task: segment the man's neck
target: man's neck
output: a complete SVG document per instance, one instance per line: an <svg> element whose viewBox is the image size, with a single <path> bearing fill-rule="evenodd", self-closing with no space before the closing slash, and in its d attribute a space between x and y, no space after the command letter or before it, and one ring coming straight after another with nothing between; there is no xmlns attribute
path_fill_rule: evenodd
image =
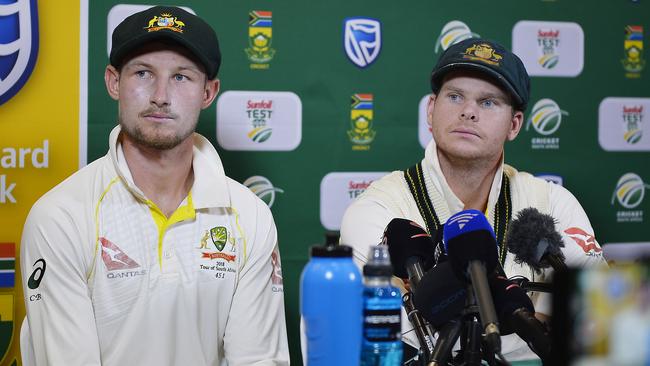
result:
<svg viewBox="0 0 650 366"><path fill-rule="evenodd" d="M166 216L170 217L190 191L194 178L192 166L193 150L193 143L191 137L187 139L177 146L168 150L158 150L136 144L125 136L122 140L122 148L130 171L136 186L142 190L146 197L156 204Z"/></svg>
<svg viewBox="0 0 650 366"><path fill-rule="evenodd" d="M455 159L448 156L438 151L438 158L442 172L447 183L452 191L464 204L464 209L475 209L485 212L487 205L492 184L495 175L498 170L501 163L501 157L489 160L476 160L470 161Z"/></svg>

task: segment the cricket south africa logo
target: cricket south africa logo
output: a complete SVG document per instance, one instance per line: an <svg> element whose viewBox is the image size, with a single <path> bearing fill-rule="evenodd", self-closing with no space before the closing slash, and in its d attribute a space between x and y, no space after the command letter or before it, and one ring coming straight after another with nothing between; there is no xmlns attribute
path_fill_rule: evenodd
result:
<svg viewBox="0 0 650 366"><path fill-rule="evenodd" d="M554 134L559 128L562 122L562 116L568 116L568 112L561 110L557 103L550 99L545 98L540 100L534 104L529 118L526 125L526 131L532 126L535 131L541 135L546 136ZM532 139L531 146L534 149L559 149L559 137L537 137Z"/></svg>
<svg viewBox="0 0 650 366"><path fill-rule="evenodd" d="M639 142L643 135L642 125L643 121L643 106L623 106L622 116L625 133L624 134L624 140L628 143L633 145Z"/></svg>
<svg viewBox="0 0 650 366"><path fill-rule="evenodd" d="M258 143L262 143L272 136L272 128L268 125L268 121L271 117L273 112L273 101L269 99L270 100L248 100L246 107L246 112L252 128L246 135L253 141Z"/></svg>
<svg viewBox="0 0 650 366"><path fill-rule="evenodd" d="M351 98L351 113L350 128L347 132L349 139L353 143L352 150L370 150L370 143L375 139L376 133L373 129L373 94L354 94Z"/></svg>
<svg viewBox="0 0 650 366"><path fill-rule="evenodd" d="M463 22L458 20L454 20L447 23L443 27L439 36L436 42L435 53L437 53L441 50L445 50L454 44L462 41L469 38L480 38L480 35L471 31L469 27Z"/></svg>
<svg viewBox="0 0 650 366"><path fill-rule="evenodd" d="M0 4L0 102L1 106L19 92L25 84L33 71L38 52L39 41L37 7L36 0L2 0Z"/></svg>
<svg viewBox="0 0 650 366"><path fill-rule="evenodd" d="M269 69L269 63L273 58L276 52L272 47L272 11L261 11L257 10L249 12L249 26L248 39L249 47L245 49L248 58L251 62L250 69Z"/></svg>
<svg viewBox="0 0 650 366"><path fill-rule="evenodd" d="M382 43L381 32L381 24L379 20L370 18L358 17L346 18L344 22L344 47L346 54L350 61L360 68L365 68L375 62L380 52Z"/></svg>
<svg viewBox="0 0 650 366"><path fill-rule="evenodd" d="M270 180L265 177L261 176L251 176L242 183L247 187L263 201L271 208L276 199L276 193L285 193L282 189L274 187Z"/></svg>
<svg viewBox="0 0 650 366"><path fill-rule="evenodd" d="M639 78L641 75L641 71L644 69L646 61L643 57L643 27L639 25L629 25L625 27L624 46L624 57L621 61L626 72L625 76L628 78Z"/></svg>
<svg viewBox="0 0 650 366"><path fill-rule="evenodd" d="M560 43L560 39L559 37L560 31L556 29L555 30L551 29L544 30L540 29L537 36L539 55L538 62L544 69L551 69L555 67L559 61L558 48Z"/></svg>
<svg viewBox="0 0 650 366"><path fill-rule="evenodd" d="M616 212L617 222L643 222L643 211L638 209L638 208L644 200L645 190L650 188L650 185L644 183L644 182L640 176L632 172L628 172L619 178L611 199L611 204L614 205L616 201L621 206L625 208L626 210Z"/></svg>

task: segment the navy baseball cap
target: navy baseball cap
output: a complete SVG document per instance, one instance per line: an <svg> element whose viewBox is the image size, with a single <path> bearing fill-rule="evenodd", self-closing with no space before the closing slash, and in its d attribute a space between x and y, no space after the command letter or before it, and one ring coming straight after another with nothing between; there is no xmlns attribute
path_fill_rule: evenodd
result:
<svg viewBox="0 0 650 366"><path fill-rule="evenodd" d="M474 38L470 38L450 46L440 57L431 74L431 85L433 93L438 93L445 75L452 70L463 69L474 70L488 75L497 81L513 98L515 103L514 108L524 111L530 98L530 78L520 58L500 44L490 40Z"/></svg>
<svg viewBox="0 0 650 366"><path fill-rule="evenodd" d="M116 27L112 35L112 48L110 54L110 64L119 68L127 55L147 43L154 41L172 41L188 49L201 63L205 68L208 79L214 79L217 75L221 61L221 55L218 40L215 32L211 26L202 19L178 7L162 6L155 6L129 16Z"/></svg>

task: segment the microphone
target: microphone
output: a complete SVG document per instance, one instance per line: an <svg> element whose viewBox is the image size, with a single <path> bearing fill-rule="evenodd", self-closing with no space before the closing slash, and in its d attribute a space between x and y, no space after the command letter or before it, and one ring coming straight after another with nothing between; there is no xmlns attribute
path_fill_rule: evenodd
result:
<svg viewBox="0 0 650 366"><path fill-rule="evenodd" d="M453 269L467 280L470 280L477 303L480 317L488 349L499 355L501 348L500 335L497 318L491 293L488 285L487 274L492 274L498 263L498 248L494 232L483 213L477 210L464 210L450 217L444 227L443 234L443 242Z"/></svg>
<svg viewBox="0 0 650 366"><path fill-rule="evenodd" d="M525 263L539 273L545 268L551 267L556 271L565 271L567 267L564 261L565 257L561 250L564 245L561 235L555 229L555 219L551 216L540 212L535 208L529 207L520 211L512 222L508 234L508 251L515 255L515 262L520 264Z"/></svg>
<svg viewBox="0 0 650 366"><path fill-rule="evenodd" d="M412 288L416 288L425 271L429 270L435 263L434 253L435 247L430 235L419 225L411 220L400 218L394 218L389 222L384 231L382 243L387 244L393 268L393 274L398 277L404 279L408 279L411 284Z"/></svg>
<svg viewBox="0 0 650 366"><path fill-rule="evenodd" d="M403 295L402 301L410 322L414 327L417 338L428 359L434 350L433 341L434 331L429 323L425 322L413 302L413 297L424 273L423 266L428 269L432 267L435 262L434 253L434 244L430 236L423 228L413 221L401 218L394 218L387 226L384 231L382 243L387 245L391 259L394 275L403 279L408 278L410 285L410 291Z"/></svg>
<svg viewBox="0 0 650 366"><path fill-rule="evenodd" d="M418 286L413 293L413 303L416 310L437 329L439 329L437 341L431 353L429 360L435 365L445 365L451 355L451 351L460 335L462 327L461 315L465 307L467 295L467 285L458 278L449 261L441 262L424 274Z"/></svg>
<svg viewBox="0 0 650 366"><path fill-rule="evenodd" d="M532 302L524 290L515 283L501 276L490 277L490 289L492 293L496 310L497 310L501 334L504 335L515 333L544 361L549 360L551 355L551 341L549 333L545 326L534 315L535 311Z"/></svg>
<svg viewBox="0 0 650 366"><path fill-rule="evenodd" d="M424 274L418 286L414 289L413 300L415 307L422 315L427 320L437 329L442 328L445 324L451 320L459 317L465 307L467 295L467 286L463 281L458 278L449 261L445 261L440 263Z"/></svg>

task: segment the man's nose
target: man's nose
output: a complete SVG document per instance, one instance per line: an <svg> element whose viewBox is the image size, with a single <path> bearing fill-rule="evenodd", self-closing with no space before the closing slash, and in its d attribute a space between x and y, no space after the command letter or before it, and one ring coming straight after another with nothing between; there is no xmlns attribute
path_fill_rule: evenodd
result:
<svg viewBox="0 0 650 366"><path fill-rule="evenodd" d="M151 96L151 103L155 104L160 107L164 106L169 105L169 86L166 79L160 78L155 82L154 87L153 93Z"/></svg>

